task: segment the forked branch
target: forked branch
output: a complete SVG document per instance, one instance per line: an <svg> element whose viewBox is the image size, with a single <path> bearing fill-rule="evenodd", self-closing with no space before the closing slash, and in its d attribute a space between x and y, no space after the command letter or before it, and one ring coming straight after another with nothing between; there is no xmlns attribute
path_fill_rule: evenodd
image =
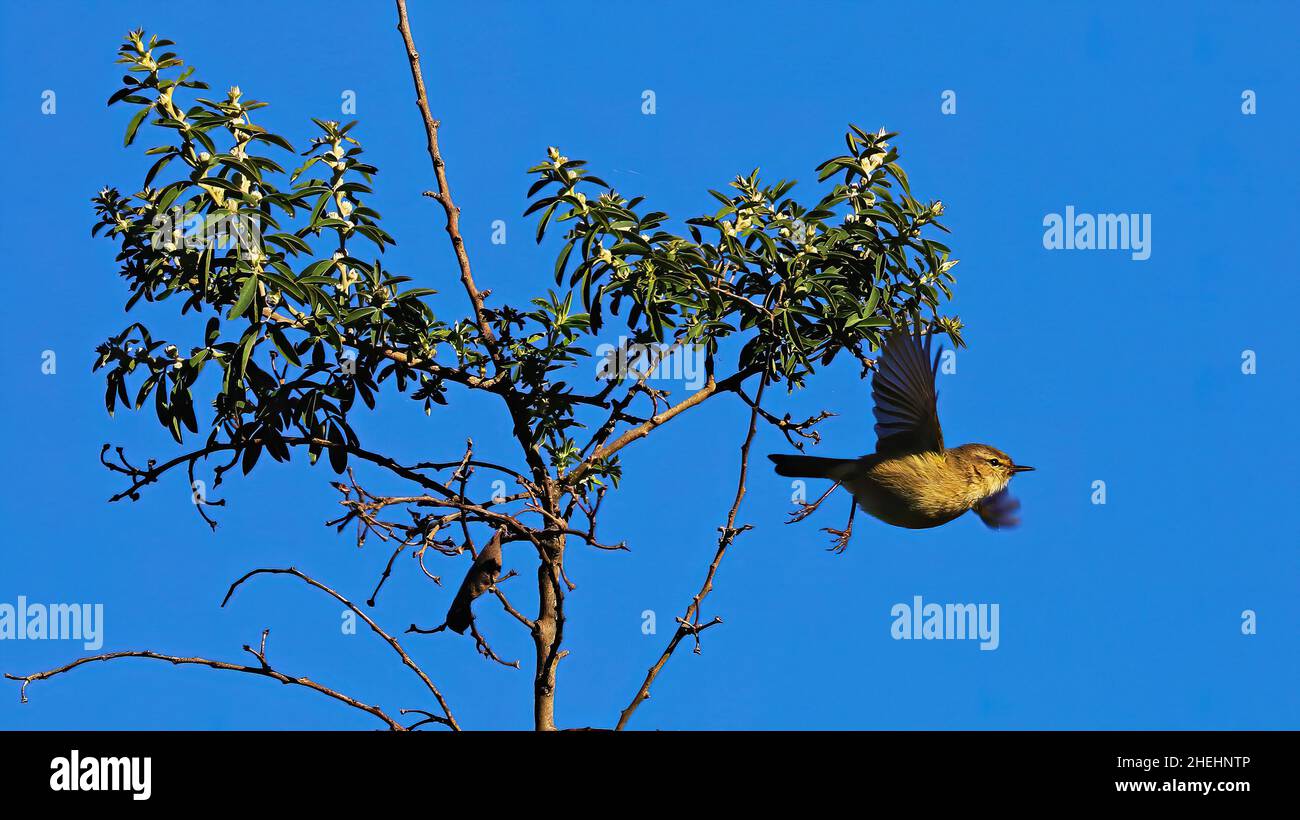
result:
<svg viewBox="0 0 1300 820"><path fill-rule="evenodd" d="M396 640L382 629L367 615L353 603L334 590L292 567L280 569L274 568L255 569L246 574L232 584L222 602L222 608L226 605L236 590L249 579L260 574L286 574L297 578L311 586L324 592L346 607L361 619L379 636L386 642L401 659L403 663L417 675L436 700L443 713L443 718L439 721L459 732L459 727L442 693L423 670L415 663Z"/></svg>
<svg viewBox="0 0 1300 820"><path fill-rule="evenodd" d="M257 650L245 644L243 650L253 655L259 662L257 666L242 665L199 657L185 657L168 655L145 650L106 653L82 658L54 669L22 676L6 673L4 678L22 682L20 702L27 703L26 689L30 683L55 677L92 662L107 661L125 658L143 658L169 662L174 665L188 664L267 677L285 684L302 686L330 697L351 707L367 713L381 720L393 731L403 731L407 729L378 707L364 703L329 687L304 677L294 677L274 669L266 659L266 640L270 629L263 631L260 646ZM446 722L441 718L436 718L436 722Z"/></svg>
<svg viewBox="0 0 1300 820"><path fill-rule="evenodd" d="M704 582L681 617L677 619L678 627L665 649L648 671L641 686L629 704L620 714L615 730L624 729L639 705L650 697L651 686L683 639L689 636L695 640L694 653L700 654L700 632L723 621L717 617L709 621L700 623L700 608L703 601L711 592L717 571L730 546L738 535L750 529L750 525L736 526L738 511L745 495L750 450L761 413L760 406L767 383L765 379L760 382L754 401L750 404L751 414L746 435L741 447L737 490L725 524L719 528L720 533L714 557L708 568Z"/></svg>

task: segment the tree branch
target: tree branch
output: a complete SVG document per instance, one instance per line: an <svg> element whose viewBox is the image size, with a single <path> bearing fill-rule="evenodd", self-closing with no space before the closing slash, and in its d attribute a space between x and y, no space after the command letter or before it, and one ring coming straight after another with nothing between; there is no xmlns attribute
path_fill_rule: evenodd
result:
<svg viewBox="0 0 1300 820"><path fill-rule="evenodd" d="M257 651L246 645L242 646L244 650L254 655L259 661L259 666L248 666L197 657L185 657L166 655L146 650L114 652L81 658L58 668L23 676L6 673L4 678L22 682L19 701L27 703L26 689L31 682L48 679L70 671L88 663L126 658L145 658L168 662L174 665L188 664L267 677L288 685L299 685L325 695L380 719L393 731L406 731L404 727L378 707L366 704L335 690L304 677L293 677L273 669L265 659L265 644L269 629L263 631L261 646Z"/></svg>
<svg viewBox="0 0 1300 820"><path fill-rule="evenodd" d="M760 371L756 368L751 368L736 373L720 381L715 381L710 375L705 386L679 403L656 414L645 422L625 432L612 442L598 448L585 460L564 477L564 483L573 486L591 470L594 461L607 458L632 443L647 436L652 431L684 412L716 395L737 390L746 380Z"/></svg>
<svg viewBox="0 0 1300 820"><path fill-rule="evenodd" d="M353 603L334 590L292 567L282 569L274 568L255 569L246 574L232 584L222 602L223 609L239 586L254 576L261 574L286 574L291 575L326 593L345 606L359 617L397 653L405 665L419 677L437 701L445 716L444 723L456 732L460 729L443 695L427 675L409 656L396 640L387 633Z"/></svg>
<svg viewBox="0 0 1300 820"><path fill-rule="evenodd" d="M767 383L765 378L760 384L754 401L751 405L751 415L746 436L740 450L740 465L736 494L724 526L719 528L720 534L716 551L700 590L693 598L682 617L677 619L678 627L666 648L649 670L640 688L629 704L620 714L615 730L624 729L639 705L650 697L651 686L683 639L689 635L695 639L695 654L701 653L699 638L700 632L723 621L716 617L702 624L699 618L701 604L711 591L717 571L730 545L738 534L750 529L750 525L735 527L739 508L745 495L749 455L760 415L760 406Z"/></svg>
<svg viewBox="0 0 1300 820"><path fill-rule="evenodd" d="M446 216L446 230L453 246L460 270L462 283L471 303L478 328L494 362L500 367L500 353L498 343L485 314L483 296L475 284L464 242L459 230L459 209L452 199L444 162L440 153L438 138L439 121L433 117L428 101L417 49L410 29L405 0L396 0L398 16L398 29L405 45L416 92L416 102L422 117L427 139L427 148L435 173L438 190L430 195L443 206Z"/></svg>

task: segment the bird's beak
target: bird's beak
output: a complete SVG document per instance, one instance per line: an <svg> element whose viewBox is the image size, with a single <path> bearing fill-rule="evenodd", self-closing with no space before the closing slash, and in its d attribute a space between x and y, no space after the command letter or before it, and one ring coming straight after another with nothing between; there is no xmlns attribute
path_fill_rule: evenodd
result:
<svg viewBox="0 0 1300 820"><path fill-rule="evenodd" d="M1012 474L1022 472L1033 471L1037 468L1031 466L1019 465L1012 465Z"/></svg>

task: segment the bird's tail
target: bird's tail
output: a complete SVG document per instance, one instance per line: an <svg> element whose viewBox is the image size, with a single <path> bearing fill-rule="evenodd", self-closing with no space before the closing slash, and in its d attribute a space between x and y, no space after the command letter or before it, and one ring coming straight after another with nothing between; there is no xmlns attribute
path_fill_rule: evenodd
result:
<svg viewBox="0 0 1300 820"><path fill-rule="evenodd" d="M852 460L822 457L797 455L769 454L768 457L775 465L776 474L787 477L830 478L835 478L843 466L852 462Z"/></svg>

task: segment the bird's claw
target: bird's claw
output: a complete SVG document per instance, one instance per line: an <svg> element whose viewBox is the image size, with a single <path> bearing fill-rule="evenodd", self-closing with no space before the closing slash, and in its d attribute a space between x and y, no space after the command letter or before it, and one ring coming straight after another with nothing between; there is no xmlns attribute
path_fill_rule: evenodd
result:
<svg viewBox="0 0 1300 820"><path fill-rule="evenodd" d="M846 550L853 531L853 524L857 507L856 502L851 501L850 513L845 528L841 530L830 528L822 528L822 530L836 537L832 547L827 549L836 554L841 554Z"/></svg>
<svg viewBox="0 0 1300 820"><path fill-rule="evenodd" d="M795 502L800 505L800 509L788 513L788 520L784 523L789 524L797 523L805 519L818 509L819 504L812 504L805 502Z"/></svg>
<svg viewBox="0 0 1300 820"><path fill-rule="evenodd" d="M835 536L834 544L827 550L837 554L841 554L846 550L852 534L852 524L850 523L845 530L839 530L831 528L822 528L823 531Z"/></svg>
<svg viewBox="0 0 1300 820"><path fill-rule="evenodd" d="M794 501L801 509L788 513L789 519L785 522L787 525L797 523L805 519L822 506L821 505L835 490L841 486L837 480L825 493L814 502L810 503L803 501Z"/></svg>

